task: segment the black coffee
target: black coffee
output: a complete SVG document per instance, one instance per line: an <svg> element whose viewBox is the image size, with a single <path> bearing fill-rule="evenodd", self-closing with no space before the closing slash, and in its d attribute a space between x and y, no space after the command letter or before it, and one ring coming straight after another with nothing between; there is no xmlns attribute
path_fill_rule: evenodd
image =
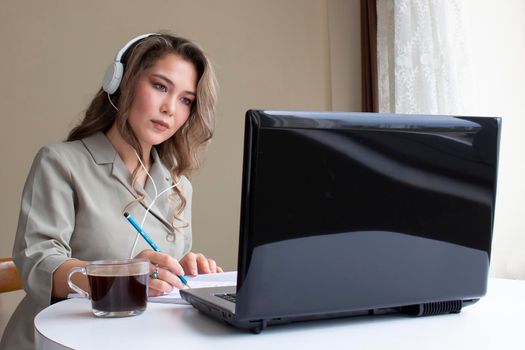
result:
<svg viewBox="0 0 525 350"><path fill-rule="evenodd" d="M104 276L88 275L91 292L92 303L93 309L108 312L119 312L137 310L145 310L147 302L147 286L148 274L127 276Z"/></svg>

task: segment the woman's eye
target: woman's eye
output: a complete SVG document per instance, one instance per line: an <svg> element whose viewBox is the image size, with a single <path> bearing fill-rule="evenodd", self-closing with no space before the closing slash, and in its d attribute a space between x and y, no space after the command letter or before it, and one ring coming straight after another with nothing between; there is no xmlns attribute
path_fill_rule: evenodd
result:
<svg viewBox="0 0 525 350"><path fill-rule="evenodd" d="M158 83L154 83L153 85L155 89L160 90L158 91L166 92L167 90L166 86L163 85Z"/></svg>
<svg viewBox="0 0 525 350"><path fill-rule="evenodd" d="M194 101L188 98L183 97L181 100L182 103L186 105L191 106L193 102Z"/></svg>

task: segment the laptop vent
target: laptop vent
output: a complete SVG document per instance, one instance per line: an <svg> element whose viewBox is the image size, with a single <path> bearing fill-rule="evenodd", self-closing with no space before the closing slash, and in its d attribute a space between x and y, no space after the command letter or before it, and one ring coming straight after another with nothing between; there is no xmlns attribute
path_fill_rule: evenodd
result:
<svg viewBox="0 0 525 350"><path fill-rule="evenodd" d="M463 304L462 300L454 300L450 301L447 301L428 303L403 307L401 309L402 312L415 316L423 316L443 314L452 313L458 313L461 311Z"/></svg>

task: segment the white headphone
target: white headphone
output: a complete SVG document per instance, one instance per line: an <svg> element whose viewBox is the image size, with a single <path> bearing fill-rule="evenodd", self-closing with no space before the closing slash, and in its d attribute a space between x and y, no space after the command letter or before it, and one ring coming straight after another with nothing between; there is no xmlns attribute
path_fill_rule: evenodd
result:
<svg viewBox="0 0 525 350"><path fill-rule="evenodd" d="M108 93L108 95L113 94L118 88L122 79L124 70L124 66L120 61L122 57L126 51L130 46L136 42L145 38L154 35L158 35L155 33L148 33L136 37L130 40L117 54L115 58L114 62L109 65L104 75L102 87L104 91Z"/></svg>

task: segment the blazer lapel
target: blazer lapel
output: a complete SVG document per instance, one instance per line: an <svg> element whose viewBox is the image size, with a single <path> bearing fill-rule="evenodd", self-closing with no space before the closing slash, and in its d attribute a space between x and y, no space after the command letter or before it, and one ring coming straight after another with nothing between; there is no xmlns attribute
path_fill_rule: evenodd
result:
<svg viewBox="0 0 525 350"><path fill-rule="evenodd" d="M135 198L139 198L138 192L131 187L130 180L131 175L129 171L123 162L120 156L116 155L115 159L112 165L112 170L111 175L117 179Z"/></svg>
<svg viewBox="0 0 525 350"><path fill-rule="evenodd" d="M114 148L107 138L101 131L97 133L82 140L82 141L98 165L112 164L111 175L121 183L130 193L134 198L140 198L139 191L135 190L131 187L130 180L131 174ZM150 173L156 184L158 193L162 192L165 188L170 187L165 184L171 185L171 181L166 179L172 179L168 171L162 164L154 147L153 152L154 161ZM173 230L171 223L166 219L169 215L168 210L160 210L156 203L161 199L167 198L171 192L169 190L156 200L154 205L151 207L150 212L154 217L163 223L168 229ZM148 178L144 192L144 199L138 203L146 209L150 206L152 201L155 196L155 191L150 179Z"/></svg>
<svg viewBox="0 0 525 350"><path fill-rule="evenodd" d="M155 186L159 196L149 211L171 229L172 227L171 223L166 218L171 217L170 211L172 207L168 199L173 190L173 189L166 190L172 185L171 175L166 167L162 163L155 148L153 148L152 151L153 162L150 171L150 175L156 185L154 186L150 178L146 181L145 189L146 195L145 199L146 208L151 205L151 201L155 198Z"/></svg>

